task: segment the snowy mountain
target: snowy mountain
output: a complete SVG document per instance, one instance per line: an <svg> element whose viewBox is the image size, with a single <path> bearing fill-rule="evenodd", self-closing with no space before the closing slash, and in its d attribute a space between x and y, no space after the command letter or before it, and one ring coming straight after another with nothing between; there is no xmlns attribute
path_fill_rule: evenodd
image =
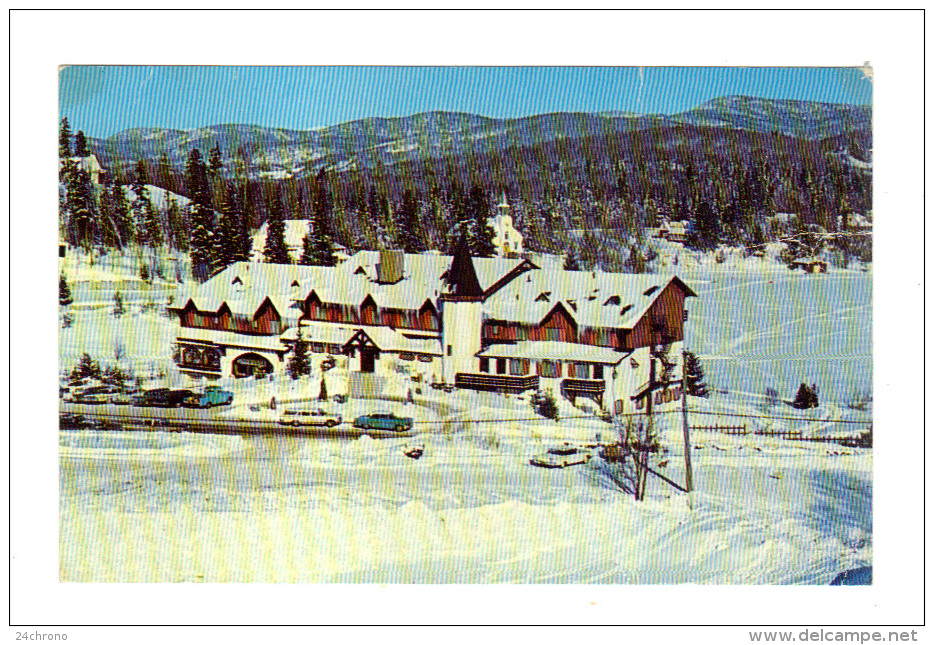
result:
<svg viewBox="0 0 934 645"><path fill-rule="evenodd" d="M478 152L498 152L561 141L637 133L659 127L674 128L699 127L781 134L799 139L814 140L855 131L866 137L871 130L871 107L863 106L731 96L715 99L696 108L673 115L639 115L617 111L597 113L550 113L515 119L497 119L459 112L428 112L404 117L368 118L309 131L302 131L243 124L221 124L190 130L139 128L125 130L106 139L91 139L88 144L107 167L118 171L130 168L140 158L154 165L164 152L179 172L192 148L199 148L204 154L217 143L224 157L225 172L275 179L312 176L321 168L336 169L369 168L437 157L461 157Z"/></svg>

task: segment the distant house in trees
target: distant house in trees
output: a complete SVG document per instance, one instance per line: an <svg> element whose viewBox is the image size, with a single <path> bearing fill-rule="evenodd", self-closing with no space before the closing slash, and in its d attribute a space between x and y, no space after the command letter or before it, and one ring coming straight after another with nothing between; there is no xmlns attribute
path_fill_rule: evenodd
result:
<svg viewBox="0 0 934 645"><path fill-rule="evenodd" d="M839 221L840 229L847 232L864 233L872 233L872 222L862 215L858 213L848 213L840 216Z"/></svg>
<svg viewBox="0 0 934 645"><path fill-rule="evenodd" d="M93 185L99 185L103 182L102 175L106 174L107 170L102 167L95 155L92 154L86 157L71 157L70 160L75 166L77 170L83 170L88 176ZM60 159L60 166L64 165L66 159Z"/></svg>
<svg viewBox="0 0 934 645"><path fill-rule="evenodd" d="M670 241L683 243L687 235L687 229L684 222L676 221L663 220L656 233L655 237L662 239L666 239Z"/></svg>
<svg viewBox="0 0 934 645"><path fill-rule="evenodd" d="M793 270L801 269L808 273L827 273L827 262L815 257L804 257L792 260L789 264L789 268Z"/></svg>
<svg viewBox="0 0 934 645"><path fill-rule="evenodd" d="M509 212L510 207L504 194L501 201L497 206L497 214L491 219L491 225L494 231L493 243L496 249L496 254L501 257L514 257L523 252L523 236L514 226L513 220Z"/></svg>

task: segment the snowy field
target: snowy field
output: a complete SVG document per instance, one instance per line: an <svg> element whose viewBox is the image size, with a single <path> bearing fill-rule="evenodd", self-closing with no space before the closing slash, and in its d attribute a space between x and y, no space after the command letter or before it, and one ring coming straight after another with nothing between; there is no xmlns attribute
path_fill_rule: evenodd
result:
<svg viewBox="0 0 934 645"><path fill-rule="evenodd" d="M600 460L566 469L546 470L529 466L530 458L566 441L582 444L611 440L617 432L608 424L559 400L561 422L536 418L525 397L427 392L421 399L418 435L406 438L338 440L296 436L223 436L196 434L60 431L61 579L67 581L480 583L626 583L827 584L841 571L872 564L872 451L753 435L738 437L696 431L691 443L696 491L689 496L652 477L643 503L621 492L600 468ZM809 421L748 421L752 428L801 430L807 436L858 431L863 427L828 424L821 419L871 420L871 409L857 413L844 405L852 387L871 386L871 275L851 271L811 277L786 273L746 275L721 271L696 271L685 276L701 297L689 301L688 347L701 356L713 396L691 403L698 411L761 414L764 387L775 387L783 398L792 398L800 381L819 383L822 406L804 415L782 404L770 414L800 417ZM63 368L84 351L105 360L119 344L140 369L172 368L167 349L175 326L170 319L129 306L130 313L116 320L100 307L76 311L74 327L61 331ZM658 470L675 481L684 481L680 416L658 416L664 450ZM412 405L351 402L347 411L382 407L405 413ZM736 423L732 418L696 414L691 424ZM424 446L424 456L416 462L403 454L413 444ZM255 398L260 402L283 387L266 383ZM314 386L289 395L302 398L318 393Z"/></svg>

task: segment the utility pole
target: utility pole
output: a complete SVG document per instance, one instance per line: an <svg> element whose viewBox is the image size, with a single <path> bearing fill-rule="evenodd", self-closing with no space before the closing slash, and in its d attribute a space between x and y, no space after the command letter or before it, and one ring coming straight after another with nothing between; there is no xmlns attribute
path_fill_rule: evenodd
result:
<svg viewBox="0 0 934 645"><path fill-rule="evenodd" d="M685 475L685 487L688 492L693 491L693 479L691 459L691 450L690 433L688 417L688 393L685 364L686 351L682 350L682 412L684 447Z"/></svg>

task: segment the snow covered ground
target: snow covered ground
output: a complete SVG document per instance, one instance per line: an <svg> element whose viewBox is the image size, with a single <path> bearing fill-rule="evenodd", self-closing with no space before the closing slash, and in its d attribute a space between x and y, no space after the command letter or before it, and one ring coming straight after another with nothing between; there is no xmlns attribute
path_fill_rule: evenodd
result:
<svg viewBox="0 0 934 645"><path fill-rule="evenodd" d="M120 459L110 445L90 456L97 438L82 432L62 432L61 493L61 572L62 580L119 581L467 583L828 583L839 571L871 563L871 456L867 451L784 444L754 450L751 441L730 441L718 436L697 437L694 453L697 492L688 497L653 478L644 503L623 494L591 464L558 471L530 467L527 459L552 443L490 436L488 427L460 435L422 437L426 455L416 461L403 456L406 439L376 441L366 437L350 442L263 436L228 438L181 435L167 443L159 433L134 435L132 443L117 440ZM676 449L666 469L669 478L682 479Z"/></svg>
<svg viewBox="0 0 934 645"><path fill-rule="evenodd" d="M529 458L566 441L582 445L614 440L616 428L560 400L558 423L536 416L525 397L427 390L413 407L401 401L351 402L347 411L389 409L421 420L416 437L344 440L305 437L60 431L61 578L68 581L431 582L826 584L843 570L872 564L872 451L754 435L738 437L696 431L691 442L696 491L689 496L652 477L643 503L625 494L605 475L599 459L567 469L546 470L529 466ZM829 423L826 419L871 420L871 408L858 412L845 406L852 387L871 386L871 275L855 272L745 274L714 269L684 273L701 297L690 300L687 346L701 357L713 395L692 402L694 425L747 423L750 430L800 430L807 436L853 434L863 427ZM132 300L123 318L110 316L109 304L77 308L73 326L60 332L63 369L86 351L103 361L120 346L140 371L166 371L166 383L176 378L168 351L176 323ZM684 481L680 415L657 416L664 451L657 469L675 481ZM765 407L764 387L775 387L782 398L792 398L800 381L819 384L822 406L804 414L784 405ZM275 396L282 402L316 397L319 385L315 379L300 389L286 379L249 384L258 403ZM804 421L737 419L720 413L798 417ZM328 374L328 393L339 392L341 369ZM421 460L407 458L403 450L416 443L425 447ZM405 389L391 379L384 394L400 397Z"/></svg>

